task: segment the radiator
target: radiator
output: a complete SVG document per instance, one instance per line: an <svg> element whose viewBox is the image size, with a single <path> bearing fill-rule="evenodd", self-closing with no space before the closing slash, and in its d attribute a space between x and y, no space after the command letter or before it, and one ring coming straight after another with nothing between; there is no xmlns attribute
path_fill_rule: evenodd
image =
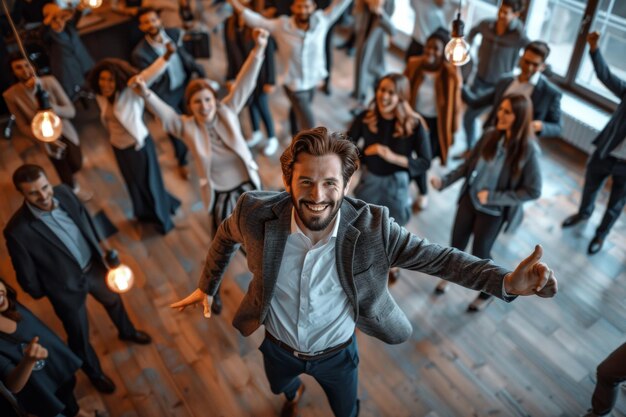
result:
<svg viewBox="0 0 626 417"><path fill-rule="evenodd" d="M566 112L562 112L562 116L563 126L561 135L564 140L569 143L589 154L593 151L594 147L591 143L593 139L597 136L599 130L591 126L580 120L575 115L569 114Z"/></svg>

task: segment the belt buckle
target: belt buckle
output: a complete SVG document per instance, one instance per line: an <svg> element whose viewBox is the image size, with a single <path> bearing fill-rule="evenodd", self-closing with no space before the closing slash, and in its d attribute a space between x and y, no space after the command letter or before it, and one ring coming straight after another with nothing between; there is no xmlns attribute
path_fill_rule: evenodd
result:
<svg viewBox="0 0 626 417"><path fill-rule="evenodd" d="M297 358L302 360L306 360L310 355L304 354L306 353L299 352L294 350L293 353L293 355Z"/></svg>

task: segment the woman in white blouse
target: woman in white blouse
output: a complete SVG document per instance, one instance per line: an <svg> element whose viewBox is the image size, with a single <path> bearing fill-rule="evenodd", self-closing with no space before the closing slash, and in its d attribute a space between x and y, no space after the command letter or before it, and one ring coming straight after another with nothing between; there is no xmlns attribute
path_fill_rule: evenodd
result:
<svg viewBox="0 0 626 417"><path fill-rule="evenodd" d="M108 58L99 62L90 73L89 79L91 87L96 94L97 102L100 108L102 122L109 132L110 139L117 162L131 198L134 216L138 221L152 223L160 233L165 234L175 226L171 217L180 205L180 201L168 193L165 188L153 141L143 120L144 106L144 99L127 86L127 81L139 71L123 60ZM166 67L166 61L173 52L169 51L152 65L140 73L147 83L153 82Z"/></svg>
<svg viewBox="0 0 626 417"><path fill-rule="evenodd" d="M214 90L207 79L195 79L190 82L185 93L185 103L191 115L180 115L147 88L145 80L137 76L128 83L134 86L137 93L143 95L150 109L162 121L165 131L183 139L191 149L199 178L202 197L206 208L212 214L214 233L221 223L232 211L240 195L247 191L261 188L258 166L254 160L242 132L238 116L254 89L258 74L263 62L269 33L262 29L255 29L253 33L255 45L241 69L228 95L223 100L218 101ZM217 315L221 310L221 303L217 294L211 307Z"/></svg>

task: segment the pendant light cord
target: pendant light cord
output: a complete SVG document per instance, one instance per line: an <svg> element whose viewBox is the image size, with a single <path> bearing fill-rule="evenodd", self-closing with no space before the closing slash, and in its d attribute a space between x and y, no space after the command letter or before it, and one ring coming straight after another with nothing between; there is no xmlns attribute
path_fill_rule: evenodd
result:
<svg viewBox="0 0 626 417"><path fill-rule="evenodd" d="M20 51L24 58L27 62L31 63L26 52L21 39L18 32L13 20L10 12L6 3L6 0L1 0L2 2L3 8L6 15L15 37Z"/></svg>

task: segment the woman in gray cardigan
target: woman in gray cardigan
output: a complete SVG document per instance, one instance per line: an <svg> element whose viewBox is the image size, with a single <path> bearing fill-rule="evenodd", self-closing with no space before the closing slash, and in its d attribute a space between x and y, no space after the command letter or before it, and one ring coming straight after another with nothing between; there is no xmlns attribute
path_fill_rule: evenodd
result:
<svg viewBox="0 0 626 417"><path fill-rule="evenodd" d="M458 207L452 233L451 246L461 250L465 249L471 236L473 235L472 254L482 259L491 259L491 250L502 228L506 223L506 230L513 230L521 223L523 203L540 197L542 183L538 156L539 152L531 129L532 115L532 104L525 95L507 95L502 99L497 112L497 123L494 129L486 130L480 141L463 164L442 178L435 177L431 178L431 185L438 190L442 190L462 178L466 178L458 202ZM490 295L481 293L469 306L467 311L481 311L492 300ZM435 294L443 294L447 288L447 281L440 281L435 290Z"/></svg>

